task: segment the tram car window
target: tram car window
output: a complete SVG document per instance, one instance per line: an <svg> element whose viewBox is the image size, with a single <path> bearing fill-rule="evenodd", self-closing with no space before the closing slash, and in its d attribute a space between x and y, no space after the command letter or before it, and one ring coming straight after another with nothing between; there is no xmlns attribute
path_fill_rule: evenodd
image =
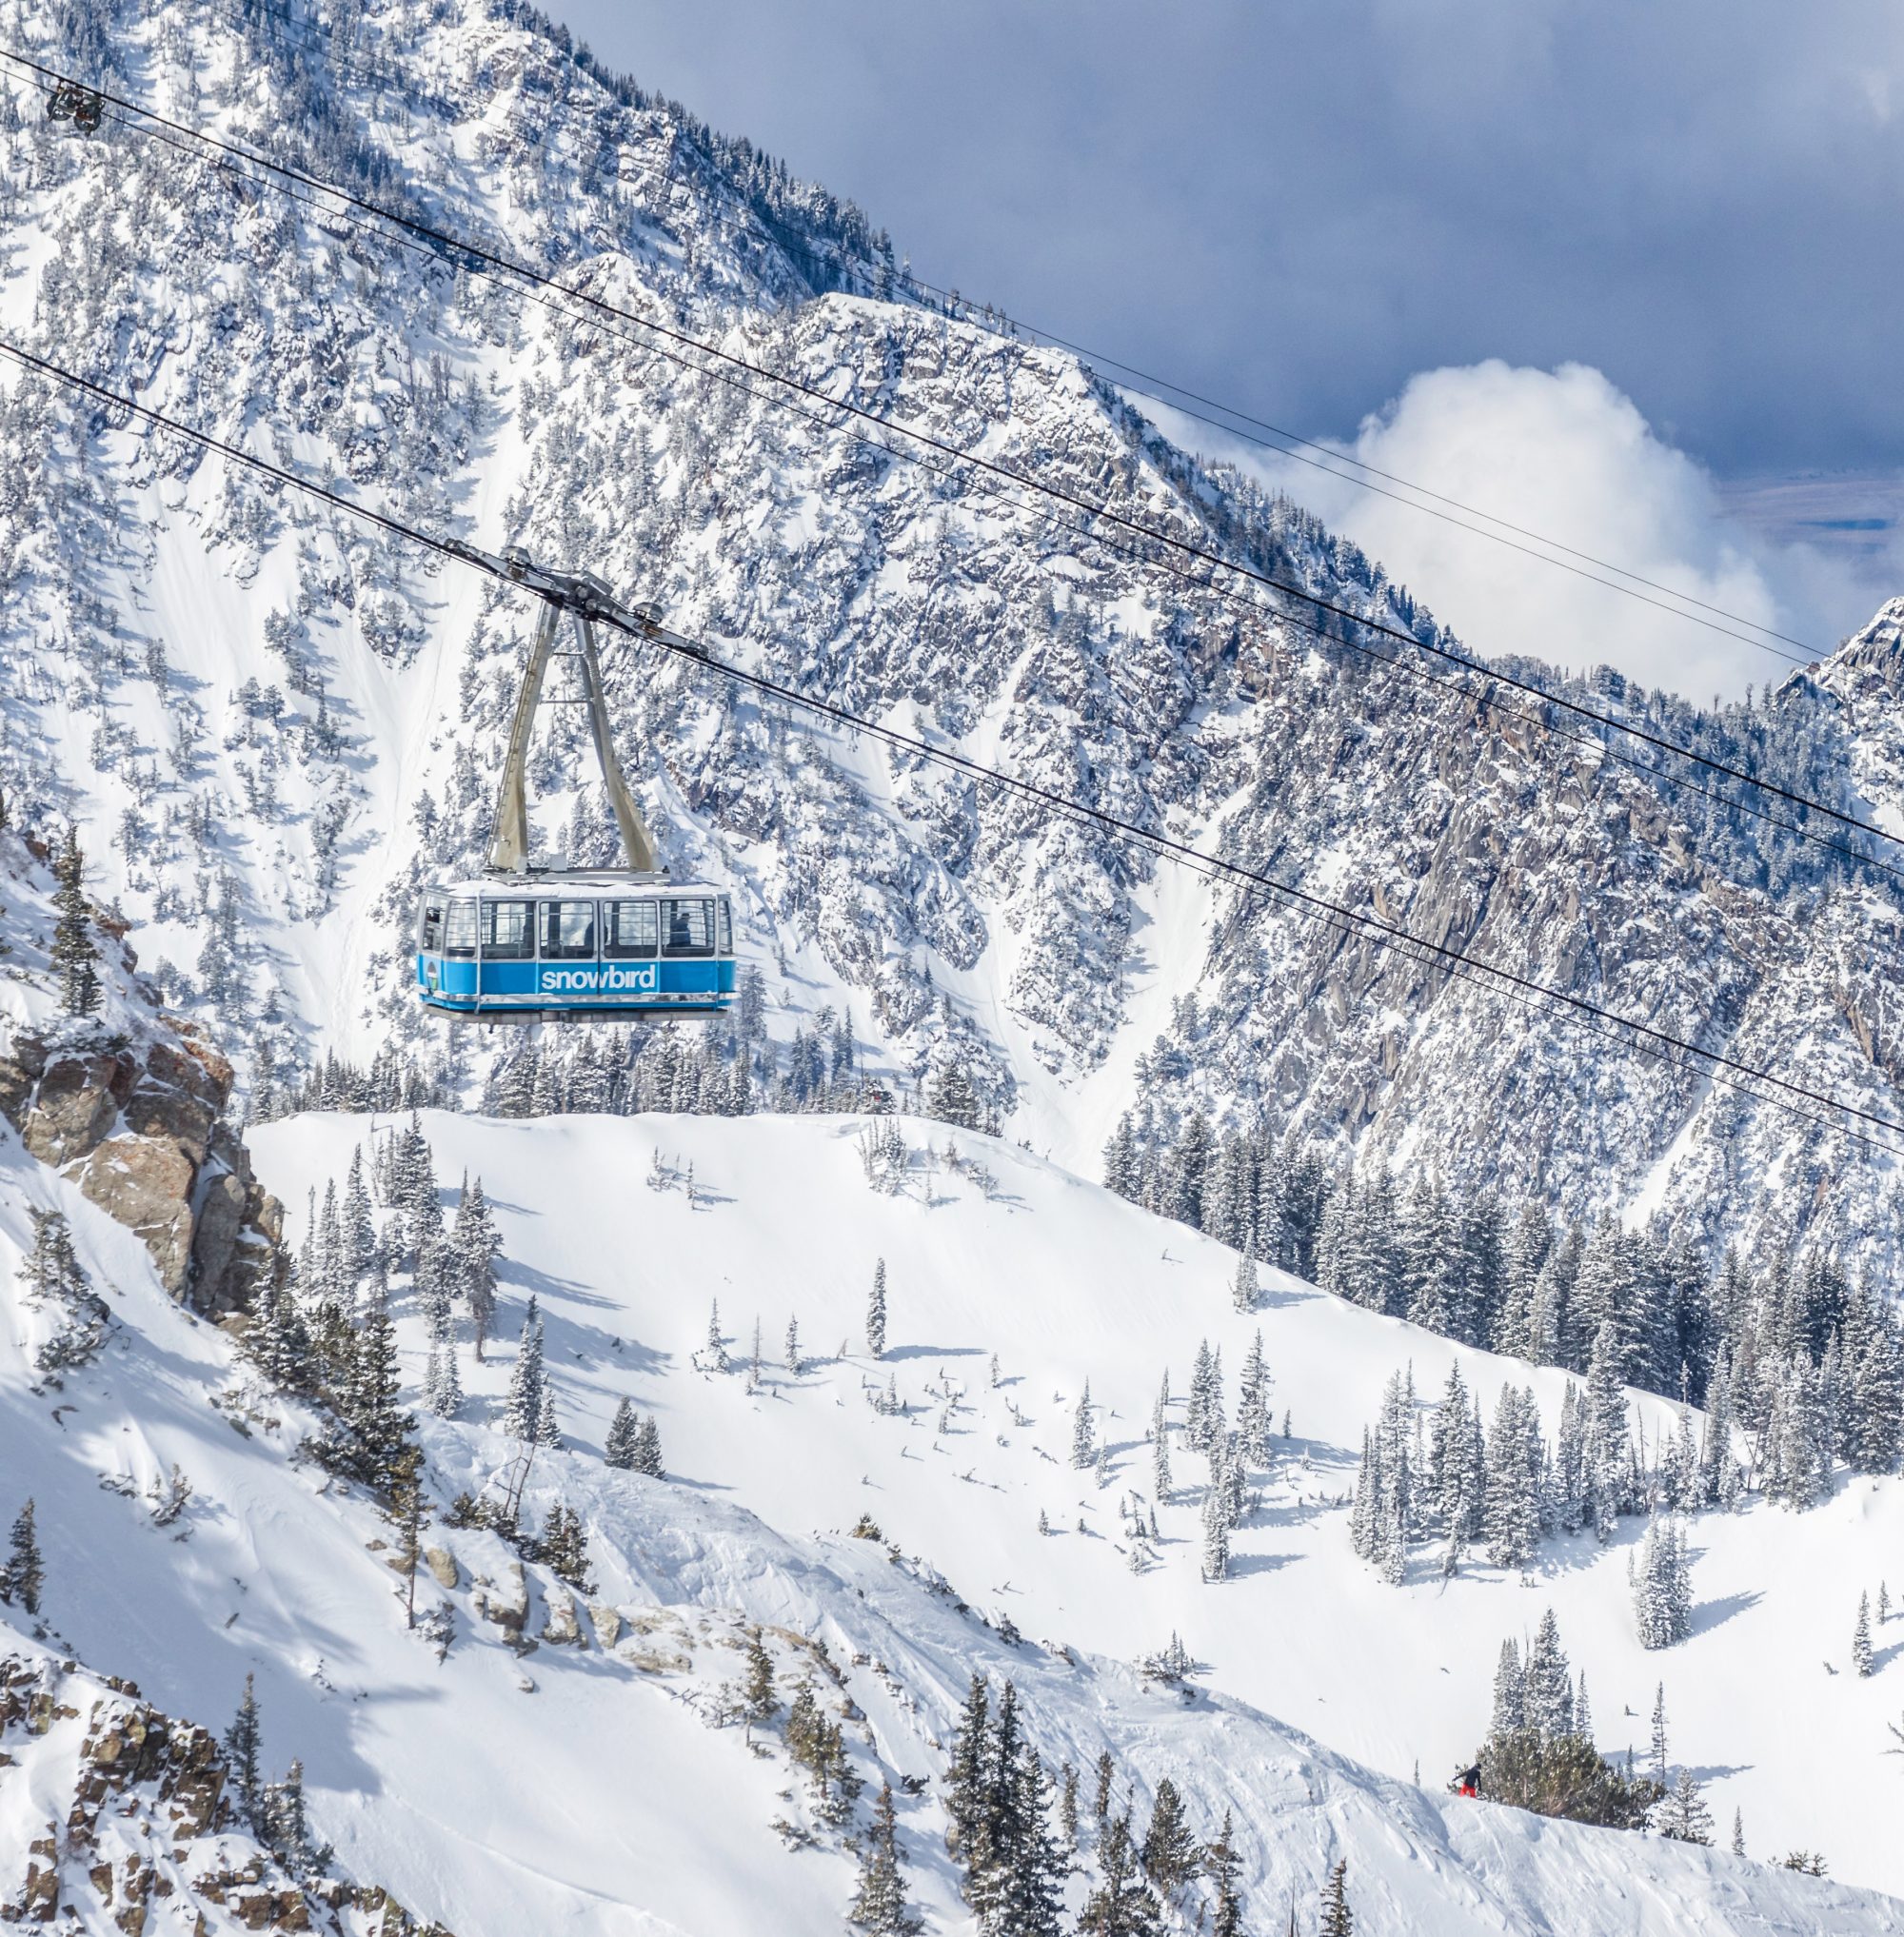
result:
<svg viewBox="0 0 1904 1937"><path fill-rule="evenodd" d="M541 954L545 959L593 959L595 955L596 903L592 900L564 900L541 902Z"/></svg>
<svg viewBox="0 0 1904 1937"><path fill-rule="evenodd" d="M653 899L608 901L604 904L603 958L609 959L651 959L657 955L659 939L659 904Z"/></svg>
<svg viewBox="0 0 1904 1937"><path fill-rule="evenodd" d="M664 954L673 958L705 956L714 954L713 905L709 900L670 899L663 902Z"/></svg>
<svg viewBox="0 0 1904 1937"><path fill-rule="evenodd" d="M531 959L535 952L531 912L534 904L526 900L486 900L481 905L481 953L487 959Z"/></svg>

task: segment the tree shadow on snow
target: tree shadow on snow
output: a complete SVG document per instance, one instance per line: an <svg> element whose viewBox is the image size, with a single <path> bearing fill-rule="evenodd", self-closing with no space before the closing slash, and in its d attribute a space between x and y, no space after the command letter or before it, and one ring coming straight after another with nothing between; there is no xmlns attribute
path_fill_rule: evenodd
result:
<svg viewBox="0 0 1904 1937"><path fill-rule="evenodd" d="M881 1362L926 1358L947 1358L986 1355L983 1348L927 1345L887 1347Z"/></svg>
<svg viewBox="0 0 1904 1937"><path fill-rule="evenodd" d="M1233 1554L1230 1561L1230 1578L1240 1578L1255 1574L1265 1574L1279 1571L1300 1557L1293 1553L1255 1554Z"/></svg>
<svg viewBox="0 0 1904 1937"><path fill-rule="evenodd" d="M1745 1591L1696 1605L1693 1612L1691 1631L1695 1634L1710 1631L1735 1616L1756 1605L1764 1596L1758 1591Z"/></svg>

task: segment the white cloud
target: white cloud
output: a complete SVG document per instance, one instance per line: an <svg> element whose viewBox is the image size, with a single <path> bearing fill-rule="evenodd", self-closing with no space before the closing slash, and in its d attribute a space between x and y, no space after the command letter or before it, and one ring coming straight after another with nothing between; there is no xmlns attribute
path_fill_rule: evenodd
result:
<svg viewBox="0 0 1904 1937"><path fill-rule="evenodd" d="M1360 544L1480 654L1525 653L1578 671L1603 664L1701 702L1778 677L1786 668L1776 657L1712 626L1751 634L1755 624L1791 632L1750 532L1729 516L1713 479L1694 461L1656 437L1634 404L1595 369L1571 364L1550 372L1492 362L1417 374L1388 406L1365 419L1348 454L1366 464L1752 623L1686 606L1671 613L1589 580L1615 574L1493 524L1490 530L1548 556L1533 557L1462 526L1485 522L1440 504L1441 517L1298 464L1255 455L1251 464ZM1633 587L1651 599L1676 602L1645 586Z"/></svg>

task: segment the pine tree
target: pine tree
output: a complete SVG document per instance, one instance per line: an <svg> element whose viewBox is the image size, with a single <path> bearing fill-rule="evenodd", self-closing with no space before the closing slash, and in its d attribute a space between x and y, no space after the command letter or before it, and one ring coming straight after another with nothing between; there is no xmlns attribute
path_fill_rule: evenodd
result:
<svg viewBox="0 0 1904 1937"><path fill-rule="evenodd" d="M544 1375L542 1326L535 1297L532 1294L525 1315L517 1357L511 1374L504 1418L504 1430L511 1437L525 1444L536 1443L542 1410Z"/></svg>
<svg viewBox="0 0 1904 1937"><path fill-rule="evenodd" d="M327 1465L381 1492L387 1492L398 1476L416 1421L399 1403L401 1384L394 1327L385 1313L371 1312L353 1335L347 1325L339 1328L339 1341L347 1354L339 1369L332 1395L337 1424L318 1444L318 1453Z"/></svg>
<svg viewBox="0 0 1904 1937"><path fill-rule="evenodd" d="M224 1748L231 1771L235 1795L241 1819L255 1832L261 1828L264 1789L261 1763L261 1728L252 1674L248 1673L239 1709L224 1738Z"/></svg>
<svg viewBox="0 0 1904 1937"><path fill-rule="evenodd" d="M452 1418L461 1407L463 1395L457 1366L454 1339L446 1325L439 1332L434 1332L428 1340L425 1393L426 1405L436 1417Z"/></svg>
<svg viewBox="0 0 1904 1937"><path fill-rule="evenodd" d="M263 1794L261 1837L284 1868L298 1883L313 1883L328 1869L332 1853L329 1846L315 1845L310 1834L304 1792L302 1761L294 1759L284 1781L267 1786Z"/></svg>
<svg viewBox="0 0 1904 1937"><path fill-rule="evenodd" d="M773 1663L763 1637L762 1630L757 1626L749 1631L745 1652L745 1669L743 1689L743 1713L749 1727L764 1725L778 1711L781 1705L776 1691Z"/></svg>
<svg viewBox="0 0 1904 1937"><path fill-rule="evenodd" d="M344 1273L352 1290L368 1272L378 1245L372 1206L364 1173L362 1145L354 1146L347 1171L340 1219L340 1234L344 1257Z"/></svg>
<svg viewBox="0 0 1904 1937"><path fill-rule="evenodd" d="M990 1738L988 1685L983 1674L973 1673L954 1740L945 1788L946 1843L948 1854L966 1861L982 1818L982 1783L989 1757Z"/></svg>
<svg viewBox="0 0 1904 1937"><path fill-rule="evenodd" d="M1152 1432L1153 1473L1153 1492L1157 1500L1167 1501L1171 1491L1172 1477L1169 1446L1169 1382L1167 1371L1163 1376L1153 1415Z"/></svg>
<svg viewBox="0 0 1904 1937"><path fill-rule="evenodd" d="M1735 1808L1731 1843L1732 1854L1743 1859L1747 1854L1742 1817L1742 1809Z"/></svg>
<svg viewBox="0 0 1904 1937"><path fill-rule="evenodd" d="M289 1262L286 1252L277 1251L260 1288L243 1345L266 1378L282 1390L307 1393L314 1378L311 1339L297 1298L288 1281Z"/></svg>
<svg viewBox="0 0 1904 1937"><path fill-rule="evenodd" d="M968 1895L983 1930L1001 1937L1059 1937L1064 1867L1050 1828L1049 1785L1038 1755L1019 1724L1016 1687L1007 1680L996 1710L981 1789L981 1817L967 1853Z"/></svg>
<svg viewBox="0 0 1904 1937"><path fill-rule="evenodd" d="M789 1316L785 1334L784 1362L790 1376L797 1378L801 1375L803 1368L799 1342L797 1314Z"/></svg>
<svg viewBox="0 0 1904 1937"><path fill-rule="evenodd" d="M847 1920L875 1937L913 1937L923 1928L922 1920L909 1908L903 1874L903 1861L898 1841L893 1793L889 1782L883 1783L874 1808L871 1828L861 1843L859 1875Z"/></svg>
<svg viewBox="0 0 1904 1937"><path fill-rule="evenodd" d="M1556 1617L1551 1608L1544 1612L1527 1657L1524 1674L1524 1723L1550 1743L1574 1734L1573 1688L1570 1665L1560 1643Z"/></svg>
<svg viewBox="0 0 1904 1937"><path fill-rule="evenodd" d="M1239 1258L1237 1271L1232 1282L1231 1293L1233 1308L1240 1313L1254 1312L1261 1295L1255 1259L1247 1252Z"/></svg>
<svg viewBox="0 0 1904 1937"><path fill-rule="evenodd" d="M1628 1408L1623 1386L1621 1354L1615 1321L1610 1316L1601 1322L1595 1335L1587 1381L1587 1413L1585 1453L1586 1522L1602 1545L1612 1538L1624 1490L1628 1452Z"/></svg>
<svg viewBox="0 0 1904 1937"><path fill-rule="evenodd" d="M1677 1524L1656 1513L1649 1522L1634 1581L1636 1617L1640 1644L1649 1649L1666 1648L1686 1639L1691 1631L1692 1600L1685 1542Z"/></svg>
<svg viewBox="0 0 1904 1937"><path fill-rule="evenodd" d="M406 1447L395 1466L390 1481L388 1505L385 1515L398 1535L391 1562L405 1577L407 1628L415 1629L415 1584L422 1554L422 1535L429 1516L422 1451L413 1445Z"/></svg>
<svg viewBox="0 0 1904 1937"><path fill-rule="evenodd" d="M1228 1578L1230 1570L1229 1513L1219 1468L1213 1474L1213 1482L1206 1491L1202 1512L1203 1531L1202 1577L1207 1582L1220 1582Z"/></svg>
<svg viewBox="0 0 1904 1937"><path fill-rule="evenodd" d="M1080 1937L1157 1937L1161 1928L1160 1905L1140 1873L1132 1841L1129 1817L1127 1813L1112 1821L1101 1840L1099 1854L1101 1882L1086 1901L1078 1927Z"/></svg>
<svg viewBox="0 0 1904 1937"><path fill-rule="evenodd" d="M1092 1407L1089 1385L1086 1379L1078 1405L1075 1419L1071 1459L1073 1467L1081 1470L1091 1468L1096 1463L1097 1452L1092 1421Z"/></svg>
<svg viewBox="0 0 1904 1937"><path fill-rule="evenodd" d="M1346 1878L1347 1859L1339 1859L1332 1868L1322 1892L1321 1907L1322 1911L1318 1937L1354 1937L1354 1921L1346 1891Z"/></svg>
<svg viewBox="0 0 1904 1937"><path fill-rule="evenodd" d="M545 1377L542 1380L535 1431L536 1445L552 1448L559 1446L561 1437L554 1393L551 1383ZM538 1343L540 1346L540 1323L538 1329Z"/></svg>
<svg viewBox="0 0 1904 1937"><path fill-rule="evenodd" d="M1110 1750L1101 1750L1094 1771L1094 1817L1101 1830L1108 1823L1115 1771L1115 1766Z"/></svg>
<svg viewBox="0 0 1904 1937"><path fill-rule="evenodd" d="M1666 1801L1658 1822L1659 1833L1668 1839L1710 1847L1713 1840L1713 1820L1699 1785L1689 1769L1682 1767Z"/></svg>
<svg viewBox="0 0 1904 1937"><path fill-rule="evenodd" d="M1490 1735L1498 1738L1517 1733L1529 1726L1526 1705L1526 1689L1517 1645L1510 1638L1503 1642L1495 1680Z"/></svg>
<svg viewBox="0 0 1904 1937"><path fill-rule="evenodd" d="M99 953L91 936L91 917L83 887L85 861L75 824L69 822L65 844L53 864L58 886L53 899L58 915L50 960L59 978L61 1005L67 1015L82 1018L94 1014L101 1005L102 993L96 967Z"/></svg>
<svg viewBox="0 0 1904 1937"><path fill-rule="evenodd" d="M717 1300L710 1301L710 1312L706 1348L709 1361L714 1370L724 1373L730 1368L725 1349Z"/></svg>
<svg viewBox="0 0 1904 1937"><path fill-rule="evenodd" d="M1075 1854L1080 1844L1079 1791L1080 1783L1079 1771L1067 1761L1061 1767L1060 1793L1060 1825L1067 1848Z"/></svg>
<svg viewBox="0 0 1904 1937"><path fill-rule="evenodd" d="M1861 1593L1852 1646L1852 1658L1854 1670L1859 1677L1868 1677L1874 1672L1874 1661L1871 1634L1869 1593Z"/></svg>
<svg viewBox="0 0 1904 1937"><path fill-rule="evenodd" d="M660 1479L666 1477L657 1419L651 1413L643 1419L636 1440L634 1470L645 1477Z"/></svg>
<svg viewBox="0 0 1904 1937"><path fill-rule="evenodd" d="M1490 1561L1497 1567L1513 1570L1523 1568L1531 1557L1539 1532L1538 1495L1538 1426L1531 1396L1504 1384L1498 1397L1488 1445L1482 1523Z"/></svg>
<svg viewBox="0 0 1904 1937"><path fill-rule="evenodd" d="M1667 1785L1669 1749L1662 1681L1656 1687L1655 1707L1652 1714L1650 1728L1651 1765L1650 1771L1653 1781L1663 1790Z"/></svg>
<svg viewBox="0 0 1904 1937"><path fill-rule="evenodd" d="M588 1556L585 1532L578 1513L562 1502L553 1507L534 1549L535 1557L552 1570L561 1579L583 1592L593 1591L588 1579Z"/></svg>
<svg viewBox="0 0 1904 1937"><path fill-rule="evenodd" d="M1150 1824L1141 1847L1141 1859L1145 1872L1163 1898L1168 1899L1197 1871L1199 1848L1188 1827L1180 1796L1172 1781L1164 1777L1159 1783Z"/></svg>
<svg viewBox="0 0 1904 1937"><path fill-rule="evenodd" d="M1269 1397L1274 1383L1264 1361L1262 1336L1259 1328L1255 1334L1240 1375L1237 1423L1238 1437L1242 1459L1249 1467L1264 1469L1270 1464L1272 1423Z"/></svg>
<svg viewBox="0 0 1904 1937"><path fill-rule="evenodd" d="M69 1222L62 1212L29 1207L34 1234L33 1245L21 1263L22 1291L27 1303L36 1306L50 1302L73 1307L90 1295L90 1285L73 1249Z"/></svg>
<svg viewBox="0 0 1904 1937"><path fill-rule="evenodd" d="M42 1557L36 1539L35 1502L30 1497L16 1517L10 1532L9 1558L4 1569L0 1569L0 1601L19 1603L30 1616L39 1615L44 1579Z"/></svg>
<svg viewBox="0 0 1904 1937"><path fill-rule="evenodd" d="M1245 1937L1242 1920L1244 1906L1238 1882L1242 1861L1234 1845L1232 1812L1226 1809L1219 1838L1206 1847L1202 1854L1203 1870L1217 1888L1210 1927L1210 1937Z"/></svg>
<svg viewBox="0 0 1904 1937"><path fill-rule="evenodd" d="M868 1354L875 1359L883 1358L885 1351L887 1334L886 1271L883 1257L877 1260L867 1310L865 1334Z"/></svg>
<svg viewBox="0 0 1904 1937"><path fill-rule="evenodd" d="M612 1468L630 1471L634 1468L639 1429L638 1421L630 1401L625 1395L619 1402L605 1442L604 1456L605 1464Z"/></svg>
<svg viewBox="0 0 1904 1937"><path fill-rule="evenodd" d="M495 1318L497 1280L494 1263L502 1249L480 1177L465 1182L451 1226L450 1242L455 1262L455 1281L467 1305L472 1324L477 1362L483 1362L485 1346Z"/></svg>

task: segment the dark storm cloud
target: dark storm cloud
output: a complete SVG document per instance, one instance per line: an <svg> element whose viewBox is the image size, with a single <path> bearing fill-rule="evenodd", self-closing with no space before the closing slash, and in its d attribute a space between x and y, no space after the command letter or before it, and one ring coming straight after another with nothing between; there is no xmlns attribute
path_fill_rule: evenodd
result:
<svg viewBox="0 0 1904 1937"><path fill-rule="evenodd" d="M963 0L929 6L870 0L568 0L564 16L603 58L862 203L925 276L1303 428L1346 431L1419 370L1495 357L1547 368L1573 359L1604 370L1661 433L1724 473L1897 464L1904 455L1898 277L1904 202L1904 11L1891 5L1716 0L1555 6L1537 0L1318 0L1302 5Z"/></svg>

